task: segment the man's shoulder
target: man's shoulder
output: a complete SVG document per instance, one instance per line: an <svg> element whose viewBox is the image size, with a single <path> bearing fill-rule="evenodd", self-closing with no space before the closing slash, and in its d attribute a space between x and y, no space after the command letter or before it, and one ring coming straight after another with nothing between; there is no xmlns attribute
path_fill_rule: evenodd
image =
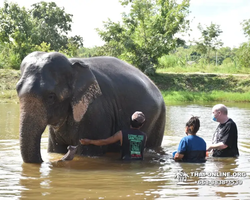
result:
<svg viewBox="0 0 250 200"><path fill-rule="evenodd" d="M230 117L226 123L227 124L235 124L236 126L236 124Z"/></svg>
<svg viewBox="0 0 250 200"><path fill-rule="evenodd" d="M224 126L229 127L235 127L236 129L237 126L235 122L230 118L228 120L224 125Z"/></svg>
<svg viewBox="0 0 250 200"><path fill-rule="evenodd" d="M121 130L122 134L130 134L141 135L145 135L146 137L146 133L145 133L142 131L138 129L123 129L125 130Z"/></svg>

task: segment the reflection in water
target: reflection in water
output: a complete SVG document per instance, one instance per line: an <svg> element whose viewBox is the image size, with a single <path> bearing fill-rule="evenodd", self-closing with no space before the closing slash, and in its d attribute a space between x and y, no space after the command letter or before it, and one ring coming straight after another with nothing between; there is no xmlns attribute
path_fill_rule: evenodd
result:
<svg viewBox="0 0 250 200"><path fill-rule="evenodd" d="M133 162L126 162L119 160L119 154L108 154L104 157L97 157L93 158L76 156L73 161L57 162L63 155L53 153L47 154L47 143L48 133L43 134L41 142L41 153L45 162L41 164L29 164L23 163L20 155L18 130L19 119L19 110L18 105L12 104L0 104L0 146L0 199L94 199L202 199L217 199L221 198L236 199L250 199L250 192L248 188L250 181L249 177L250 171L249 157L250 149L249 123L250 117L250 104L235 105L229 105L229 115L237 123L239 131L239 144L240 158L215 158L209 157L207 162L198 164L184 163L176 163L171 158L171 152L175 150L180 140L184 135L184 127L187 120L193 115L200 116L201 126L198 134L210 143L213 132L218 124L211 121L211 109L213 105L195 105L167 106L167 116L166 130L163 142L163 148L169 154L161 156L162 160L156 159L154 161L155 154L151 152L145 153L145 161ZM238 180L244 181L242 185L228 185L224 184L212 185L200 185L201 181L221 181ZM220 173L233 174L242 172L246 174L246 177L212 176L207 175ZM177 176L181 171L189 176L185 181L180 181ZM201 177L202 173L208 173Z"/></svg>

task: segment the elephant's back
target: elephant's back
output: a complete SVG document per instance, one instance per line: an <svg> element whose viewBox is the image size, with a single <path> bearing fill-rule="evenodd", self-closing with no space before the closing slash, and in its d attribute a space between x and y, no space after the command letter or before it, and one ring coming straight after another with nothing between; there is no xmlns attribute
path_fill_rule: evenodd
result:
<svg viewBox="0 0 250 200"><path fill-rule="evenodd" d="M129 87L127 86L132 85L135 87L144 87L148 90L151 89L156 92L160 92L159 91L156 85L143 73L138 69L130 64L119 59L114 57L102 56L101 57L97 57L87 58L83 59L85 64L89 65L89 66L96 77L98 81L103 81L99 79L103 79L108 80L110 81L118 86L123 87Z"/></svg>
<svg viewBox="0 0 250 200"><path fill-rule="evenodd" d="M95 72L99 71L100 72L110 75L115 74L115 75L120 74L130 74L134 72L136 72L140 74L141 75L143 74L140 70L126 62L114 57L106 56L101 56L99 57L83 58L84 63L90 66L91 69Z"/></svg>

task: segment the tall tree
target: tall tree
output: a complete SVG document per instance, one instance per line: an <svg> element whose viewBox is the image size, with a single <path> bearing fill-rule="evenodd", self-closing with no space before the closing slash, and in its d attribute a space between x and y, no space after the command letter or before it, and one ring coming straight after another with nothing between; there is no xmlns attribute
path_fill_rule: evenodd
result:
<svg viewBox="0 0 250 200"><path fill-rule="evenodd" d="M206 26L205 28L200 24L198 25L198 29L199 29L201 33L201 37L200 40L195 42L197 46L197 51L202 54L206 55L206 58L209 59L211 51L217 51L219 47L220 47L224 44L223 43L219 37L222 32L222 31L220 28L220 26L213 23L211 23L210 26Z"/></svg>
<svg viewBox="0 0 250 200"><path fill-rule="evenodd" d="M245 20L240 24L242 25L245 36L249 38L247 39L250 39L250 19L246 20Z"/></svg>
<svg viewBox="0 0 250 200"><path fill-rule="evenodd" d="M1 55L0 57L4 62L8 62L18 68L22 59L30 52L36 50L50 50L66 52L68 55L75 56L77 49L83 46L83 42L82 37L78 36L69 37L68 34L71 31L72 15L65 13L64 8L60 8L53 2L48 3L42 2L32 5L32 9L28 11L25 7L20 7L15 3L9 3L5 1L3 6L0 10L0 49L4 49L4 55Z"/></svg>
<svg viewBox="0 0 250 200"><path fill-rule="evenodd" d="M18 4L12 3L7 3L5 0L3 7L4 8L0 8L0 20L1 24L0 29L0 42L3 49L4 47L3 55L1 56L4 64L6 64L6 61L10 59L11 64L17 67L19 64L21 59L29 52L32 47L32 36L34 32L33 28L35 24L33 22L29 14L25 8L19 8ZM12 54L12 56L9 55Z"/></svg>
<svg viewBox="0 0 250 200"><path fill-rule="evenodd" d="M242 43L238 49L237 48L236 54L236 58L241 68L242 67L249 68L250 66L250 19L246 20L245 20L241 23L245 36L248 38L248 42L246 42Z"/></svg>
<svg viewBox="0 0 250 200"><path fill-rule="evenodd" d="M97 29L100 36L106 43L102 49L104 53L122 58L135 65L142 70L158 65L158 60L162 55L167 54L174 48L179 45L185 42L175 35L189 26L189 21L185 19L189 12L189 0L184 0L180 3L177 3L177 0L120 0L121 4L125 6L130 6L130 12L127 14L123 13L122 22L115 23L110 20L104 23L104 30Z"/></svg>
<svg viewBox="0 0 250 200"><path fill-rule="evenodd" d="M37 3L32 5L32 9L30 11L33 18L36 24L36 28L37 32L36 36L36 40L35 42L40 45L43 41L51 45L51 49L58 51L63 49L67 49L68 38L67 35L71 30L72 16L74 15L65 13L65 12L64 8L60 8L55 4L57 3L51 2L47 3L48 2L43 2Z"/></svg>

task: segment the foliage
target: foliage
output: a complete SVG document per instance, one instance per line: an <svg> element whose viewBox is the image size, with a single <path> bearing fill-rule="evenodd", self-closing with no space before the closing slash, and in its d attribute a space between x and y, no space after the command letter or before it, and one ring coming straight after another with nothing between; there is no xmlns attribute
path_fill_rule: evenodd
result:
<svg viewBox="0 0 250 200"><path fill-rule="evenodd" d="M165 103L168 104L172 102L206 102L217 101L221 102L225 101L244 102L249 102L250 94L249 90L250 88L250 75L237 75L237 76L218 74L183 74L167 73L163 73L150 77L154 82L160 89L164 98Z"/></svg>
<svg viewBox="0 0 250 200"><path fill-rule="evenodd" d="M36 25L36 39L35 43L38 44L45 42L50 45L52 50L58 51L64 49L68 49L69 45L77 48L82 45L82 38L79 36L70 37L72 38L66 37L71 30L72 16L74 15L65 13L64 8L59 8L54 1L49 3L45 2L41 2L32 5L30 12L34 21Z"/></svg>
<svg viewBox="0 0 250 200"><path fill-rule="evenodd" d="M87 57L91 57L104 55L104 52L102 53L101 54L100 49L104 48L102 47L97 47L87 48L83 47L81 48L77 51L77 55L80 57L86 58Z"/></svg>
<svg viewBox="0 0 250 200"><path fill-rule="evenodd" d="M53 2L48 3L44 2L33 4L31 9L29 10L23 7L19 7L17 3L9 3L5 1L3 6L0 10L0 19L1 23L0 30L0 50L4 49L3 53L0 57L0 68L6 67L18 69L22 59L29 53L35 50L66 51L71 55L76 55L77 49L83 45L82 37L78 36L70 37L67 34L71 31L72 15L65 13L64 8L60 8Z"/></svg>
<svg viewBox="0 0 250 200"><path fill-rule="evenodd" d="M250 19L246 20L245 20L240 24L242 25L245 36L249 38L250 40Z"/></svg>
<svg viewBox="0 0 250 200"><path fill-rule="evenodd" d="M246 20L245 20L240 24L242 25L245 36L248 37L248 42L242 43L238 49L237 49L235 53L236 55L236 59L240 66L244 68L250 68L250 19Z"/></svg>
<svg viewBox="0 0 250 200"><path fill-rule="evenodd" d="M186 17L189 13L188 9L189 5L189 0L183 0L179 5L176 0L120 0L121 4L125 6L130 6L130 12L127 14L123 13L122 19L122 23L118 22L116 23L109 20L104 23L104 30L97 29L100 36L106 43L103 47L99 49L99 52L109 55L115 56L125 60L133 64L142 70L155 67L158 63L158 58L169 53L175 47L184 43L184 41L179 38L175 37L176 34L188 28L189 22Z"/></svg>
<svg viewBox="0 0 250 200"><path fill-rule="evenodd" d="M250 102L250 75L230 75L202 74L185 74L165 73L161 73L150 77L159 88L162 94L167 105L172 102L206 102L217 101L221 102L225 101L244 102ZM16 94L15 86L20 77L20 71L4 69L0 69L0 102L18 102L18 98Z"/></svg>
<svg viewBox="0 0 250 200"><path fill-rule="evenodd" d="M241 45L236 52L236 57L238 62L241 67L250 68L250 41L248 42L246 42Z"/></svg>
<svg viewBox="0 0 250 200"><path fill-rule="evenodd" d="M20 71L7 69L0 69L0 102L13 102L17 103L18 102L17 95L15 87L16 87L16 84L20 77Z"/></svg>
<svg viewBox="0 0 250 200"><path fill-rule="evenodd" d="M211 69L218 71L215 67L224 64L224 65L225 66L220 66L220 71L225 70L225 72L227 72L232 69L232 67L236 70L238 64L236 57L236 53L237 49L232 49L228 47L223 47L215 51L216 50L211 50L210 54L209 59L207 59L207 55L201 54L197 52L197 45L193 45L189 46L179 47L172 51L169 55L165 55L158 59L159 65L158 69L159 68L163 69L160 71L164 71L165 68L168 72L171 68L177 68L173 71L183 70L188 73L188 70L195 71L193 70L200 71L207 71L206 67L207 68L210 68L209 72L212 72ZM230 69L225 69L226 67L225 65L230 65ZM225 58L227 60L224 62Z"/></svg>
<svg viewBox="0 0 250 200"><path fill-rule="evenodd" d="M32 28L35 24L34 25L32 21L28 12L24 8L20 8L17 4L4 2L4 6L0 10L0 19L1 23L0 30L0 40L1 46L5 49L3 57L5 63L7 60L12 68L17 68L23 57L29 52L32 47L31 42L32 41L31 37L33 34Z"/></svg>
<svg viewBox="0 0 250 200"><path fill-rule="evenodd" d="M206 26L205 28L200 24L199 23L198 28L200 31L202 36L201 37L199 41L195 41L196 47L196 51L202 55L205 55L206 62L207 62L212 58L210 58L212 50L213 51L217 51L219 47L221 47L223 44L221 40L219 39L218 39L222 31L220 28L220 26L213 23L211 23L210 26ZM216 59L216 63L217 65L217 61Z"/></svg>
<svg viewBox="0 0 250 200"><path fill-rule="evenodd" d="M182 51L183 49L179 52L178 51L174 52L169 55L164 56L159 59L159 68L155 71L159 73L162 72L170 72L181 73L192 72L211 73L234 74L246 74L250 73L250 68L243 67L244 65L240 62L238 57L239 55L238 49L233 49L227 48L231 50L226 53L225 54L224 50L220 53L218 53L218 63L221 62L220 65L216 65L214 61L215 59L215 55L210 57L210 62L207 62L207 60L201 56L197 56L197 60L191 60L196 58L188 54L190 53L189 49L185 49L188 51ZM248 53L246 53L245 58L242 57L243 61L248 61L250 58L247 59Z"/></svg>
<svg viewBox="0 0 250 200"><path fill-rule="evenodd" d="M222 46L223 44L221 40L219 39L218 38L222 32L222 31L220 28L220 26L213 23L211 23L210 26L206 26L206 28L203 28L201 24L198 25L198 29L200 30L202 36L200 39L200 41L196 42L197 46L197 49L199 49L201 53L206 54L204 53L208 53L211 50L215 50Z"/></svg>
<svg viewBox="0 0 250 200"><path fill-rule="evenodd" d="M42 51L47 52L51 51L51 46L50 48L51 45L44 42L43 42L39 45L35 45L34 50L35 51Z"/></svg>
<svg viewBox="0 0 250 200"><path fill-rule="evenodd" d="M197 92L179 91L163 91L162 93L165 103L168 105L172 103L183 102L192 102L196 103L207 102L249 102L250 96L250 92L242 93L236 92L236 93L221 91L214 91L210 93L204 92Z"/></svg>

